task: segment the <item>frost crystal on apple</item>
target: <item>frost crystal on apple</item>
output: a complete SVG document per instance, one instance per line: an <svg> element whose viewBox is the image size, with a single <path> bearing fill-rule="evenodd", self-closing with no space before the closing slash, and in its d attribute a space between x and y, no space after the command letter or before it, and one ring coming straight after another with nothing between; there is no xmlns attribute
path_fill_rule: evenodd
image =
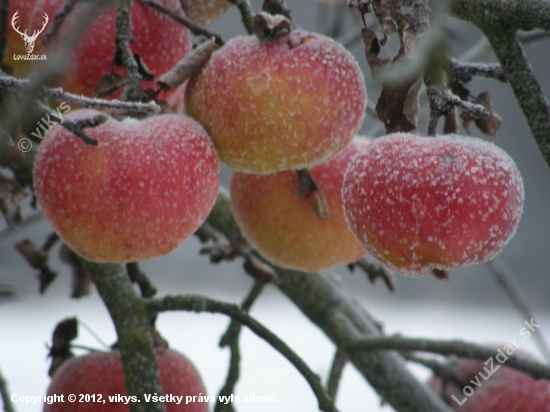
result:
<svg viewBox="0 0 550 412"><path fill-rule="evenodd" d="M346 218L352 231L367 250L379 260L402 274L413 276L429 273L434 268L449 269L490 260L500 252L514 234L522 212L524 193L522 179L512 159L497 146L478 139L447 135L435 138L424 138L402 133L383 137L368 146L352 160L347 170L342 194Z"/></svg>

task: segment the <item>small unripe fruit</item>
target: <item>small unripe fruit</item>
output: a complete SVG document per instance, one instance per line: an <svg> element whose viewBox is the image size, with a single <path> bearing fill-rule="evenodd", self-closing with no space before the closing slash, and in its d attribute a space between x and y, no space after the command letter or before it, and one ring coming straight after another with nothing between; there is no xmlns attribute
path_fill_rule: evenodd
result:
<svg viewBox="0 0 550 412"><path fill-rule="evenodd" d="M378 139L359 153L350 164L346 173L342 195L346 218L352 231L367 251L384 264L405 275L416 276L427 274L435 268L449 270L460 266L488 261L498 254L514 234L522 212L524 193L522 179L512 159L502 150L496 146L478 139L447 135L433 138L418 137L410 134L397 133Z"/></svg>
<svg viewBox="0 0 550 412"><path fill-rule="evenodd" d="M204 129L192 119L182 115L168 114L142 120L128 119L120 122L111 118L98 127L84 129L88 135L98 140L98 147L88 145L60 125L55 125L39 147L34 168L35 193L47 219L65 242L76 252L90 261L121 263L137 261L169 253L194 232L206 218L215 201L219 185L219 168L215 150ZM79 110L64 116L69 121L93 117L101 113L93 110Z"/></svg>
<svg viewBox="0 0 550 412"><path fill-rule="evenodd" d="M297 193L298 179L296 171L283 171L268 175L256 175L237 172L233 173L230 186L232 209L239 226L254 248L267 259L278 266L299 270L314 272L358 260L365 255L365 251L349 230L343 214L341 192L344 175L347 165L360 148L369 144L369 140L356 137L340 155L326 163L314 167L309 170L313 180L324 196L328 213L328 220L323 220L314 212L314 194L300 198Z"/></svg>
<svg viewBox="0 0 550 412"><path fill-rule="evenodd" d="M221 161L239 171L260 174L292 169L301 169L325 162L343 150L355 135L363 120L366 103L366 90L361 70L352 56L338 43L321 35L296 30L275 40L261 41L254 36L239 37L231 40L220 50L214 54L209 62L197 76L191 80L186 90L186 112L201 123L212 138Z"/></svg>

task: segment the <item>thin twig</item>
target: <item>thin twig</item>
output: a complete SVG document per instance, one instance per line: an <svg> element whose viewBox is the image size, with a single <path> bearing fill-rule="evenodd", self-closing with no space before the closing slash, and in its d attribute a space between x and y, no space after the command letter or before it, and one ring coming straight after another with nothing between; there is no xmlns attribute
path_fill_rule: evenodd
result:
<svg viewBox="0 0 550 412"><path fill-rule="evenodd" d="M63 6L57 11L53 19L53 21L50 27L47 31L42 38L42 42L45 46L49 43L58 31L65 19L71 12L76 4L78 0L67 0Z"/></svg>
<svg viewBox="0 0 550 412"><path fill-rule="evenodd" d="M0 88L6 88L19 95L24 96L29 91L35 88L40 96L44 98L51 98L55 100L88 108L97 108L112 109L127 112L137 112L147 114L156 114L160 113L161 109L155 102L142 103L138 102L128 102L116 100L109 100L94 98L90 98L70 93L65 92L60 88L36 87L31 81L24 79L20 79L10 76L4 75L0 75Z"/></svg>
<svg viewBox="0 0 550 412"><path fill-rule="evenodd" d="M178 10L174 10L163 5L154 0L137 0L137 1L150 7L164 14L178 22L187 28L195 35L199 35L204 36L208 38L214 38L217 45L222 46L225 44L220 34L213 33L188 18L180 12Z"/></svg>
<svg viewBox="0 0 550 412"><path fill-rule="evenodd" d="M239 339L241 328L241 324L235 320L232 319L226 331L221 337L219 345L221 347L229 346L230 350L230 364L225 383L218 395L218 401L215 406L214 412L234 412L233 406L230 402L225 403L221 401L222 397L228 397L234 393L236 384L240 377L240 354ZM261 293L264 285L256 281L241 305L241 310L248 313L252 305Z"/></svg>
<svg viewBox="0 0 550 412"><path fill-rule="evenodd" d="M450 73L450 80L457 80L466 83L471 81L474 75L493 79L505 83L507 80L502 71L500 64L467 63L464 63L451 58L448 61L448 70Z"/></svg>
<svg viewBox="0 0 550 412"><path fill-rule="evenodd" d="M250 5L249 0L226 0L236 6L237 6L241 14L243 23L248 33L251 34L253 33L252 28L252 22L254 15L254 13Z"/></svg>
<svg viewBox="0 0 550 412"><path fill-rule="evenodd" d="M338 389L341 379L344 368L348 362L348 356L343 350L337 349L335 354L333 358L333 362L329 374L327 382L327 391L330 397L335 400Z"/></svg>
<svg viewBox="0 0 550 412"><path fill-rule="evenodd" d="M401 352L402 356L409 361L422 365L431 370L437 376L441 378L446 381L454 382L460 387L465 386L463 382L455 371L446 363L438 361L439 360L414 355L407 352Z"/></svg>
<svg viewBox="0 0 550 412"><path fill-rule="evenodd" d="M0 393L3 403L5 412L15 412L15 409L11 401L10 393L7 386L7 382L0 371Z"/></svg>
<svg viewBox="0 0 550 412"><path fill-rule="evenodd" d="M142 76L139 72L139 67L131 48L131 43L133 39L131 32L131 14L132 0L119 0L119 6L117 10L116 20L116 35L115 39L116 45L116 53L121 59L122 64L126 71L126 85L123 94L122 100L138 102L142 101L143 92L141 88L141 80Z"/></svg>
<svg viewBox="0 0 550 412"><path fill-rule="evenodd" d="M41 211L38 211L23 220L19 225L15 226L11 226L4 229L0 232L0 244L8 239L13 235L19 232L23 229L42 221L45 217Z"/></svg>
<svg viewBox="0 0 550 412"><path fill-rule="evenodd" d="M222 313L227 315L248 327L251 331L264 340L293 364L306 380L317 398L320 410L327 412L329 411L336 412L337 410L330 397L321 383L319 376L315 374L299 356L283 341L268 329L257 321L236 305L215 300L200 296L190 295L185 296L167 296L161 299L152 300L148 301L149 310L153 313L167 311L180 310L198 312Z"/></svg>
<svg viewBox="0 0 550 412"><path fill-rule="evenodd" d="M383 350L416 351L434 353L446 356L452 355L463 358L467 358L485 361L496 356L499 353L493 348L459 340L437 340L418 338L414 338L399 336L374 336L360 339L353 343L349 349L352 351L374 351ZM510 355L505 362L505 365L531 375L534 379L550 379L550 367L542 363L523 357Z"/></svg>
<svg viewBox="0 0 550 412"><path fill-rule="evenodd" d="M524 318L537 320L533 310L517 281L515 275L502 259L496 258L491 261L487 262L486 265L494 275L497 281L503 288L514 305ZM544 337L540 328L535 335L535 340L540 351L548 362L550 360L550 348Z"/></svg>
<svg viewBox="0 0 550 412"><path fill-rule="evenodd" d="M128 263L126 266L127 273L132 283L137 283L140 289L142 297L146 298L150 298L154 296L158 291L156 287L152 283L148 277L141 269L137 261L132 263Z"/></svg>

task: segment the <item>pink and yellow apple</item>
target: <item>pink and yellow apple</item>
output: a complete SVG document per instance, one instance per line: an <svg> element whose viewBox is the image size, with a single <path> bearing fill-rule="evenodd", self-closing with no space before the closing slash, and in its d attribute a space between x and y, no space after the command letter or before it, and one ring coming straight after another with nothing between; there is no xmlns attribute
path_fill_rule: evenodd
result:
<svg viewBox="0 0 550 412"><path fill-rule="evenodd" d="M450 135L431 138L420 137L410 134L398 133L377 139L358 154L348 166L342 192L345 215L351 229L365 249L382 263L404 275L415 276L426 274L435 269L447 270L470 264L485 262L498 254L514 234L522 212L524 194L521 176L513 160L501 149L480 139Z"/></svg>
<svg viewBox="0 0 550 412"><path fill-rule="evenodd" d="M203 128L193 120L183 115L168 114L140 120L128 118L120 122L111 118L98 127L84 129L88 135L98 140L98 147L88 145L60 125L55 125L39 147L34 168L34 182L36 197L47 219L65 242L76 252L88 260L99 262L130 262L159 256L170 252L194 232L206 218L215 201L219 185L219 167L214 147ZM94 117L100 113L93 110L77 110L65 116L68 121Z"/></svg>
<svg viewBox="0 0 550 412"><path fill-rule="evenodd" d="M369 144L369 140L356 137L345 150L334 159L310 169L310 173L316 185L326 198L329 220L321 220L316 214L313 207L313 195L302 198L297 196L298 179L295 171L283 171L268 175L257 175L238 172L233 173L230 186L231 204L237 223L253 247L268 260L281 267L313 272L329 268L336 265L356 261L365 256L365 251L349 230L343 214L341 192L344 173L351 158L363 147Z"/></svg>
<svg viewBox="0 0 550 412"><path fill-rule="evenodd" d="M274 40L262 41L253 35L231 39L221 50L214 54L209 62L198 75L188 83L185 102L187 113L201 123L211 136L222 162L239 171L260 174L266 174L282 170L301 169L326 162L344 149L355 135L363 120L366 103L366 89L361 71L355 60L340 44L322 35L296 30Z"/></svg>
<svg viewBox="0 0 550 412"><path fill-rule="evenodd" d="M138 403L138 398L128 398L119 350L113 350L109 352L96 352L83 356L68 359L54 373L46 395L63 395L64 402L45 403L43 412L130 412L130 404ZM157 362L163 394L156 394L152 393L146 395L170 395L183 397L181 402L165 402L166 412L208 412L208 402L187 402L189 396L206 396L206 390L198 372L192 363L183 355L170 349L157 349ZM75 395L76 399L72 402L68 400L68 395Z"/></svg>

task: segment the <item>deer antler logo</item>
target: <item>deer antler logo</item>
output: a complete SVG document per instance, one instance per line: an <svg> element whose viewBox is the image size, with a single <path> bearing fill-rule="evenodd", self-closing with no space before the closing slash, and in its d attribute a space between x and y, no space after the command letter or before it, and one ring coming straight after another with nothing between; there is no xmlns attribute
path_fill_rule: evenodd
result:
<svg viewBox="0 0 550 412"><path fill-rule="evenodd" d="M32 36L27 35L26 30L22 33L19 29L19 25L18 27L15 26L18 15L18 11L16 11L13 17L11 22L12 26L17 33L21 35L22 38L25 42L25 47L28 54L32 54L35 44L36 40L40 34L44 31L45 28L48 23L49 19L48 15L45 12L44 17L43 27L39 30L34 30Z"/></svg>

